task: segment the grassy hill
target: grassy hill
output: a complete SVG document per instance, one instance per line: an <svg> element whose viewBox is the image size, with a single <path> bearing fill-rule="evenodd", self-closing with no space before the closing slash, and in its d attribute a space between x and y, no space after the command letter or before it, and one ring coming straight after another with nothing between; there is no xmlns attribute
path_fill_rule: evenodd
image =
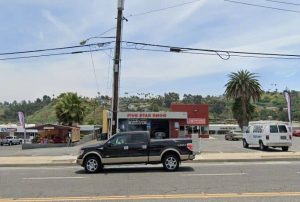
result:
<svg viewBox="0 0 300 202"><path fill-rule="evenodd" d="M30 113L27 113L27 123L43 124L48 123L58 123L55 112L55 107L56 99L53 99L48 102L44 102L44 104L40 101L33 103L22 104L20 103L11 103L11 105L5 105L0 103L0 123L17 123L18 119L16 113L21 108L29 108ZM287 105L283 93L275 92L268 92L263 94L260 100L254 104L256 107L254 118L254 120L263 120L272 117L272 119L287 121ZM210 122L225 123L230 123L234 122L231 110L232 101L226 99L222 96L207 96L202 98L201 103L209 104L209 114ZM149 99L135 97L131 98L124 98L120 99L120 111L166 111L170 109L164 104L163 98L155 99ZM107 109L111 108L108 103L110 102L108 98L104 100L97 100L88 98L84 98L85 100L84 104L86 108L86 115L82 124L102 124L102 116L103 106ZM300 121L300 92L296 91L292 91L292 101L293 121ZM179 100L179 102L184 102L184 100ZM32 107L28 107L29 104Z"/></svg>

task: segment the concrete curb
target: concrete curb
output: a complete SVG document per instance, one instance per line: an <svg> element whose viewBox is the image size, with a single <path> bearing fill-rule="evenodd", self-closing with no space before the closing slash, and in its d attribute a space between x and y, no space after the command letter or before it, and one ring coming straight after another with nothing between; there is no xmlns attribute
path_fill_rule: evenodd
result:
<svg viewBox="0 0 300 202"><path fill-rule="evenodd" d="M52 167L67 166L75 166L78 164L74 163L61 163L57 164L53 163L37 164L33 164L27 163L29 164L0 164L0 167Z"/></svg>
<svg viewBox="0 0 300 202"><path fill-rule="evenodd" d="M192 163L217 163L234 162L270 162L279 161L277 162L284 161L300 161L300 158L269 158L265 159L197 159L192 161L188 161L188 162Z"/></svg>
<svg viewBox="0 0 300 202"><path fill-rule="evenodd" d="M191 161L186 161L182 162L183 164L186 163L217 163L236 162L269 162L292 161L300 161L300 158L268 158L266 159L198 159ZM73 162L64 162L56 163L58 162L46 163L37 164L35 163L23 163L25 164L16 163L0 164L0 167L49 167L70 166L78 166L75 161L71 161Z"/></svg>

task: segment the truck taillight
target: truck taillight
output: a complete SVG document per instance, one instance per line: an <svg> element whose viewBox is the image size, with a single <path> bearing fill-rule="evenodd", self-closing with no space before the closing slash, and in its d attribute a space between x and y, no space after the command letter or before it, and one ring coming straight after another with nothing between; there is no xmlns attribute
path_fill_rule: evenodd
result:
<svg viewBox="0 0 300 202"><path fill-rule="evenodd" d="M187 148L191 151L193 151L193 144L192 143L188 143L187 146Z"/></svg>
<svg viewBox="0 0 300 202"><path fill-rule="evenodd" d="M292 140L292 135L289 135L290 140Z"/></svg>

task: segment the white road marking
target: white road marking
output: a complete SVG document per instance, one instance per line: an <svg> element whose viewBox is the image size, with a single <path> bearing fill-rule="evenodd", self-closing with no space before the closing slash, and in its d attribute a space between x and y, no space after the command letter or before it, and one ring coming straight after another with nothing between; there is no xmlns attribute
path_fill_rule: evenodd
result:
<svg viewBox="0 0 300 202"><path fill-rule="evenodd" d="M247 173L213 173L209 174L209 173L207 174L185 174L182 176L234 176L243 175L247 175Z"/></svg>
<svg viewBox="0 0 300 202"><path fill-rule="evenodd" d="M54 180L59 179L82 179L87 177L31 177L29 178L23 178L23 180L45 180L56 179Z"/></svg>

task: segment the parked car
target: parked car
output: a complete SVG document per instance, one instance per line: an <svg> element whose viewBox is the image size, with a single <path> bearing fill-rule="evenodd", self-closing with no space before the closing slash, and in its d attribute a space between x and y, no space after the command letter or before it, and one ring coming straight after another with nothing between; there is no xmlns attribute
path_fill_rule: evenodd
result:
<svg viewBox="0 0 300 202"><path fill-rule="evenodd" d="M104 165L117 164L134 164L138 163L147 164L157 164L162 163L165 170L168 171L173 171L177 170L181 161L193 160L197 151L193 151L193 144L192 139L188 138L176 139L150 139L150 132L138 131L136 132L122 132L118 133L113 136L103 144L99 144L90 146L82 147L76 163L84 167L87 173L94 173L100 171Z"/></svg>
<svg viewBox="0 0 300 202"><path fill-rule="evenodd" d="M0 140L0 144L1 146L5 145L9 145L9 146L13 145L22 144L23 140L14 136L6 136L5 138Z"/></svg>
<svg viewBox="0 0 300 202"><path fill-rule="evenodd" d="M269 147L281 147L283 151L288 151L289 148L292 144L292 135L289 129L288 130L288 125L282 122L272 121L260 121L258 122L254 122L250 124L243 136L243 147L246 148L250 145L254 145L259 146L261 150L265 150Z"/></svg>
<svg viewBox="0 0 300 202"><path fill-rule="evenodd" d="M293 130L293 136L300 137L300 130Z"/></svg>
<svg viewBox="0 0 300 202"><path fill-rule="evenodd" d="M242 140L243 138L243 132L241 131L236 131L232 130L228 132L229 133L225 135L225 140Z"/></svg>

